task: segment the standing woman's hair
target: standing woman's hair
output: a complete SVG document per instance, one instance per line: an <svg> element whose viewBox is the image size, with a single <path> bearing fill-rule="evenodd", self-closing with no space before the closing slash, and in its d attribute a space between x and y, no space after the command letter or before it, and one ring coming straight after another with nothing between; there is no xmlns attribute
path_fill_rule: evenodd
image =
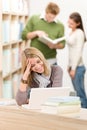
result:
<svg viewBox="0 0 87 130"><path fill-rule="evenodd" d="M69 17L69 18L74 20L74 23L75 21L78 25L78 23L80 24L76 27L80 29L84 32L84 41L86 41L86 37L84 29L82 20L81 15L77 12L72 13Z"/></svg>

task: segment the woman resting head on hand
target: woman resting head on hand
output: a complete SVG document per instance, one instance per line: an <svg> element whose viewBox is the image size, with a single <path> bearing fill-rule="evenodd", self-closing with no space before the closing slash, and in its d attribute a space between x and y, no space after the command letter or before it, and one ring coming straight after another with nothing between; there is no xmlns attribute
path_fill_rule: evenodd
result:
<svg viewBox="0 0 87 130"><path fill-rule="evenodd" d="M20 105L24 104L28 103L28 102L30 95L30 89L32 88L36 88L41 87L39 88L54 87L61 87L62 85L62 79L63 73L62 68L57 65L52 65L50 66L42 53L37 49L33 47L29 47L31 48L26 48L22 53L22 77L20 85L18 91L17 90L16 100L19 106Z"/></svg>

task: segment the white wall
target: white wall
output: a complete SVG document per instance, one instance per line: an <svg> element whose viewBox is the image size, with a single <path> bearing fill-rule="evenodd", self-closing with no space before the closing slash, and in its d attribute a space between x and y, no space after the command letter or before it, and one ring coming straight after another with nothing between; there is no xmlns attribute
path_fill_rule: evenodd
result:
<svg viewBox="0 0 87 130"><path fill-rule="evenodd" d="M68 17L71 12L76 11L81 12L79 13L83 16L82 17L85 28L85 30L87 35L87 23L86 25L87 21L86 23L87 19L87 10L86 1L80 0L28 0L30 1L29 4L30 9L29 13L31 13L28 15L37 14L43 12L48 2L49 3L51 1L56 3L58 4L60 8L60 12L58 16L58 17L64 24L67 29L67 23Z"/></svg>
<svg viewBox="0 0 87 130"><path fill-rule="evenodd" d="M82 16L83 21L86 34L87 36L87 10L86 1L80 0L29 0L30 2L30 12L29 10L30 14L28 15L36 14L40 13L44 11L45 7L46 6L48 2L53 1L51 2L55 2L59 5L60 9L60 14L58 16L59 19L64 23L66 31L64 32L67 33L67 23L68 17L71 12L78 11ZM58 64L62 66L64 72L63 85L64 86L71 86L73 89L70 78L67 72L67 67L68 55L68 51L67 46L62 50L58 50L58 56L57 54L58 60ZM85 44L85 46L83 54L84 62L86 66L87 69L87 60L86 56L87 44ZM85 77L85 81L86 91L87 89L87 73L86 71Z"/></svg>

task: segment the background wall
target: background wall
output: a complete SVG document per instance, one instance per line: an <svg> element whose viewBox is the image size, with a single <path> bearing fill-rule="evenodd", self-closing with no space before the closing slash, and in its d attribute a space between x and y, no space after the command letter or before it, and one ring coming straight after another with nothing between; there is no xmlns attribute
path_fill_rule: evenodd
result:
<svg viewBox="0 0 87 130"><path fill-rule="evenodd" d="M80 0L29 0L30 2L30 6L29 4L30 8L29 15L31 16L33 14L37 14L43 12L48 2L49 3L50 1L55 2L59 5L60 9L60 14L58 15L58 19L59 19L64 23L65 27L65 33L67 34L68 29L67 26L67 21L70 13L72 13L74 11L78 11L81 15L83 20L85 32L86 32L86 37L87 35L87 10L86 1ZM57 53L58 64L61 65L62 69L63 68L64 73L63 82L63 86L69 86L73 89L71 81L69 76L67 72L67 67L68 57L68 53L67 44L66 47L62 50L57 50L58 54ZM86 68L87 68L87 61L86 54L87 56L86 52L87 48L87 44L86 42L83 53L83 57ZM87 90L87 73L86 71L85 78L85 82L86 92Z"/></svg>

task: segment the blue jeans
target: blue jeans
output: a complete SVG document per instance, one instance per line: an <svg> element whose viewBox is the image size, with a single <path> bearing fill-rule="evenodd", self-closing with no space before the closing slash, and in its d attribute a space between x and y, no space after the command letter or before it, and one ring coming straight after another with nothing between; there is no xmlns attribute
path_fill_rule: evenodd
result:
<svg viewBox="0 0 87 130"><path fill-rule="evenodd" d="M87 99L84 85L84 78L85 70L86 72L85 66L78 66L76 70L75 78L73 80L72 78L72 83L75 90L77 94L77 96L79 96L81 101L81 105L83 108L87 108Z"/></svg>

